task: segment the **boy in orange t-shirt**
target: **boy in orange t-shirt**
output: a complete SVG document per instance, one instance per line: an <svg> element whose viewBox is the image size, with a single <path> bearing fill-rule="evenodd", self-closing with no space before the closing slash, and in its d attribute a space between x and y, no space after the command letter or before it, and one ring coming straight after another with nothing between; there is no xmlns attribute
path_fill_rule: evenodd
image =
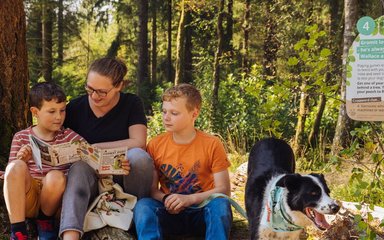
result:
<svg viewBox="0 0 384 240"><path fill-rule="evenodd" d="M136 205L134 215L138 239L162 239L164 235L201 236L207 239L228 239L232 221L232 214L229 201L225 198L215 198L202 208L195 208L214 193L222 193L230 196L230 183L228 169L230 164L227 158L224 147L218 138L198 130L194 126L201 107L201 96L198 90L190 84L180 84L166 90L162 97L163 124L167 132L152 139L146 149L153 159L155 166L151 195L152 198L141 199Z"/></svg>

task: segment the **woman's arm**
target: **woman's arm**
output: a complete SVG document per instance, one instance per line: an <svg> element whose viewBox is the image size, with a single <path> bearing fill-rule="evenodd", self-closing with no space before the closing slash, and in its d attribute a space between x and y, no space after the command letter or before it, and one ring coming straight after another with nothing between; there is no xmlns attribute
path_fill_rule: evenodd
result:
<svg viewBox="0 0 384 240"><path fill-rule="evenodd" d="M147 127L143 124L136 124L131 126L130 126L128 130L129 134L129 138L127 139L115 141L96 143L92 145L94 146L105 149L109 148L128 147L129 149L134 148L141 148L145 150L146 146L147 132Z"/></svg>

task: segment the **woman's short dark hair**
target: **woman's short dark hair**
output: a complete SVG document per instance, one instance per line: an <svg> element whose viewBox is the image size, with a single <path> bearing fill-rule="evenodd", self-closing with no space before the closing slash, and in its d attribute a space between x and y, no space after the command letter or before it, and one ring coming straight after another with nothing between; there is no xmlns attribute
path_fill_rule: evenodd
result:
<svg viewBox="0 0 384 240"><path fill-rule="evenodd" d="M108 57L104 57L94 61L90 66L87 75L92 71L97 73L103 76L111 78L113 86L117 86L118 85L124 81L124 78L127 72L127 68L125 64L122 60L115 58Z"/></svg>
<svg viewBox="0 0 384 240"><path fill-rule="evenodd" d="M56 100L57 103L66 102L66 96L62 88L58 85L54 83L50 82L42 82L36 84L31 88L29 93L30 107L36 107L40 109L42 105L44 100L47 101Z"/></svg>

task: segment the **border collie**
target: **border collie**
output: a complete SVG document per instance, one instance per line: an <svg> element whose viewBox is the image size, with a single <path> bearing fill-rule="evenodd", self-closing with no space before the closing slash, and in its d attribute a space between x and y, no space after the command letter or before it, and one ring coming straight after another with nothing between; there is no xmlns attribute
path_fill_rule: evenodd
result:
<svg viewBox="0 0 384 240"><path fill-rule="evenodd" d="M330 191L322 174L315 174L303 175L295 174L295 161L293 152L290 146L283 140L273 138L269 138L260 141L254 145L249 155L248 168L248 177L245 192L245 203L249 224L251 239L298 239L304 227L314 224L319 230L324 230L330 227L325 219L324 214L335 214L339 211L340 207L329 195Z"/></svg>

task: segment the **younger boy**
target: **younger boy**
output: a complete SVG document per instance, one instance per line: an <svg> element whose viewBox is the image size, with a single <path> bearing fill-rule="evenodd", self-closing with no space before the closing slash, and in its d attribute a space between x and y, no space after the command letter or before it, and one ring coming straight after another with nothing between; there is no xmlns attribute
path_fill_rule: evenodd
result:
<svg viewBox="0 0 384 240"><path fill-rule="evenodd" d="M161 239L166 235L201 236L207 239L228 239L232 221L232 214L229 201L225 198L214 198L203 208L194 208L216 192L230 195L230 184L228 170L230 164L226 156L225 150L219 139L194 128L194 124L199 114L201 106L201 96L198 90L189 84L180 84L165 91L162 97L163 124L167 132L152 139L147 146L147 150L153 159L155 164L154 179L152 186L151 197L142 199L135 205L134 216L138 239Z"/></svg>
<svg viewBox="0 0 384 240"><path fill-rule="evenodd" d="M80 136L71 130L61 128L65 118L66 100L66 96L61 88L57 85L53 83L44 82L36 84L29 92L30 102L30 111L37 121L37 125L31 126L23 130L16 133L13 138L11 148L8 164L5 171L4 192L4 196L11 224L11 239L28 239L25 219L38 217L36 221L40 240L51 239L57 239L57 232L54 226L54 216L60 206L62 197L66 184L66 179L65 174L70 165L65 165L54 167L43 164L43 169L41 172L32 159L32 153L29 141L29 135L33 135L38 138L51 144L58 144L75 140L83 140Z"/></svg>

